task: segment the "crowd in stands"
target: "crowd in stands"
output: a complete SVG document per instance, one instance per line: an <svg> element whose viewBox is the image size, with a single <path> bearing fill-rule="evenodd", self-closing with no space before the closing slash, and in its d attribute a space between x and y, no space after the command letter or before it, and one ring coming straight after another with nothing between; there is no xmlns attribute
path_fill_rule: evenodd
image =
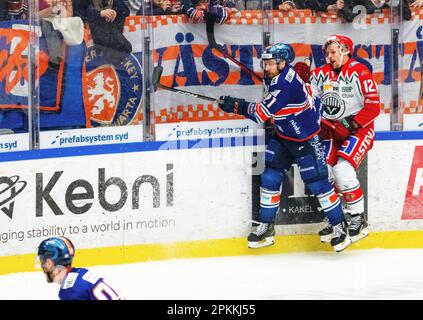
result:
<svg viewBox="0 0 423 320"><path fill-rule="evenodd" d="M399 1L391 0L38 0L38 5L41 29L47 41L47 46L49 53L49 67L58 68L62 59L61 44L63 40L73 42L73 38L80 38L82 43L83 25L88 25L96 48L101 50L108 60L118 65L132 50L132 45L123 34L124 21L128 15L151 15L184 14L188 16L194 24L204 22L206 15L212 15L217 23L222 24L234 13L240 10L279 10L285 12L301 9L310 9L316 12L336 13L346 21L351 23L362 10L354 10L355 6L360 6L369 14L381 9L389 7ZM0 0L0 20L28 19L28 2L33 0ZM411 19L411 8L423 7L423 0L402 0L401 14L405 20ZM74 20L69 21L68 27L63 29L68 30L66 35L60 28L55 17L78 19L80 23ZM76 26L80 26L79 34L69 33Z"/></svg>
<svg viewBox="0 0 423 320"><path fill-rule="evenodd" d="M63 58L61 48L62 41L75 42L75 38L80 38L82 42L83 30L74 30L84 24L88 25L96 48L101 50L108 60L115 64L119 64L126 56L132 52L132 45L123 35L124 24L126 17L130 15L130 11L125 0L38 0L38 15L42 32L46 39L46 43L49 54L49 67L54 68L58 68ZM0 0L0 20L7 20L28 19L28 0Z"/></svg>
<svg viewBox="0 0 423 320"><path fill-rule="evenodd" d="M148 14L155 15L183 13L189 16L194 23L202 22L206 11L214 13L217 17L217 22L224 22L231 13L241 10L279 10L285 12L296 10L310 9L316 12L324 12L337 14L347 22L352 22L356 16L362 13L363 7L366 13L370 14L376 11L396 5L399 1L391 0L267 0L213 0L209 1L197 0L152 0L151 9L145 11L138 10L137 14ZM404 20L411 20L411 12L410 8L419 7L423 7L423 0L402 0L401 12ZM361 6L358 11L353 9L358 6Z"/></svg>
<svg viewBox="0 0 423 320"><path fill-rule="evenodd" d="M318 12L338 13L338 15L350 23L359 12L353 8L359 6L363 6L368 14L384 8L389 8L392 4L399 2L394 0L263 0L162 0L156 0L144 1L144 7L141 7L141 0L39 0L40 18L56 13L51 11L58 4L64 4L71 17L73 6L74 15L80 17L83 21L93 25L100 22L120 24L125 17L131 14L142 15L185 14L189 16L194 23L203 21L205 12L211 12L218 17L217 21L222 23L234 12L241 10L248 10L271 9L286 12L299 9L308 9ZM26 19L28 14L28 0L0 0L0 20ZM402 11L404 19L408 20L411 16L410 8L423 7L423 0L402 0Z"/></svg>

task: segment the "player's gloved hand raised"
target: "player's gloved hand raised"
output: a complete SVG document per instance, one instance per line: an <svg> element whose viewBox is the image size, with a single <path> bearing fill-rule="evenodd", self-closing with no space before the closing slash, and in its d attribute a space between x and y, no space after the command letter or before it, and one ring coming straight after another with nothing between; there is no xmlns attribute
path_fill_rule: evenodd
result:
<svg viewBox="0 0 423 320"><path fill-rule="evenodd" d="M199 23L204 21L204 11L201 9L189 8L187 11L187 15L191 18L193 23Z"/></svg>
<svg viewBox="0 0 423 320"><path fill-rule="evenodd" d="M297 62L294 66L294 68L296 72L305 83L308 83L310 79L311 74L311 70L310 65L311 64L309 59L305 59L304 62Z"/></svg>
<svg viewBox="0 0 423 320"><path fill-rule="evenodd" d="M222 96L218 99L222 102L218 104L220 105L219 106L224 112L229 113L233 113L237 114L244 115L245 104L245 99L241 99L229 96Z"/></svg>
<svg viewBox="0 0 423 320"><path fill-rule="evenodd" d="M215 21L219 24L224 24L228 18L229 18L232 11L232 9L218 5L214 5L208 8L210 8L210 13L215 16Z"/></svg>

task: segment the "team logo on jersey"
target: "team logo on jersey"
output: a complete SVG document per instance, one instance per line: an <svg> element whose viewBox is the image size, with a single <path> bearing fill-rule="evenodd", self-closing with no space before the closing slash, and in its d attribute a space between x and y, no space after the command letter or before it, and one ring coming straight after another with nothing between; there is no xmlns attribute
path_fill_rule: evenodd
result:
<svg viewBox="0 0 423 320"><path fill-rule="evenodd" d="M326 119L335 120L342 118L342 117L345 112L345 103L338 93L334 92L328 92L323 94L321 98L321 102L323 106L323 115Z"/></svg>
<svg viewBox="0 0 423 320"><path fill-rule="evenodd" d="M128 125L136 122L141 109L142 93L142 74L141 65L134 55L128 55L118 66L104 60L104 56L93 47L87 50L86 60L84 66L86 71L83 77L83 95L84 107L88 118L90 118L92 126L117 125L115 126Z"/></svg>

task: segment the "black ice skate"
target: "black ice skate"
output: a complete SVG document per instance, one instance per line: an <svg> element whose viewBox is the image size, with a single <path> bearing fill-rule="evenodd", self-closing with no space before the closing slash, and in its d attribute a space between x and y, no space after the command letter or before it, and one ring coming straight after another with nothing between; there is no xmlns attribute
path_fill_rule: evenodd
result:
<svg viewBox="0 0 423 320"><path fill-rule="evenodd" d="M340 252L344 250L346 248L352 243L348 233L347 223L344 221L334 226L333 227L333 233L332 238L330 242L336 252Z"/></svg>
<svg viewBox="0 0 423 320"><path fill-rule="evenodd" d="M248 237L248 247L251 248L259 248L269 246L274 244L275 243L274 238L275 235L274 224L266 223L260 223L257 227L256 231L252 232Z"/></svg>
<svg viewBox="0 0 423 320"><path fill-rule="evenodd" d="M348 228L348 232L352 242L355 242L361 240L361 239L366 237L369 233L368 228L368 224L363 215L364 214L358 214L356 215L350 215L350 219Z"/></svg>
<svg viewBox="0 0 423 320"><path fill-rule="evenodd" d="M323 221L327 223L327 224L323 229L319 231L320 241L323 243L327 243L331 241L333 232L333 229L329 222L329 221L326 216Z"/></svg>

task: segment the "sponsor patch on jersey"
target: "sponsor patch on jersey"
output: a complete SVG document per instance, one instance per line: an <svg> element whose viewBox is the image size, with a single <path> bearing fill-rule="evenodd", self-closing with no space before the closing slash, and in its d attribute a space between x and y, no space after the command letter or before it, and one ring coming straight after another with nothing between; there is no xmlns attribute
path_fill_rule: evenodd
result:
<svg viewBox="0 0 423 320"><path fill-rule="evenodd" d="M289 81L287 82L292 82L293 78L294 80L295 75L295 71L292 69L290 69L287 74L285 78L285 80Z"/></svg>
<svg viewBox="0 0 423 320"><path fill-rule="evenodd" d="M333 89L333 85L331 84L327 84L323 85L323 90L326 91L332 91Z"/></svg>
<svg viewBox="0 0 423 320"><path fill-rule="evenodd" d="M341 91L344 93L350 93L353 89L353 87L351 86L344 86Z"/></svg>
<svg viewBox="0 0 423 320"><path fill-rule="evenodd" d="M278 80L280 75L275 76L273 79L272 79L270 84L271 86L277 84Z"/></svg>
<svg viewBox="0 0 423 320"><path fill-rule="evenodd" d="M63 289L67 289L73 287L79 274L75 272L70 272L66 277L66 278L63 284Z"/></svg>
<svg viewBox="0 0 423 320"><path fill-rule="evenodd" d="M349 66L350 67L352 67L358 64L360 62L356 61L352 61Z"/></svg>
<svg viewBox="0 0 423 320"><path fill-rule="evenodd" d="M87 271L82 278L83 279L88 282L94 284L101 278L98 275L91 271Z"/></svg>

